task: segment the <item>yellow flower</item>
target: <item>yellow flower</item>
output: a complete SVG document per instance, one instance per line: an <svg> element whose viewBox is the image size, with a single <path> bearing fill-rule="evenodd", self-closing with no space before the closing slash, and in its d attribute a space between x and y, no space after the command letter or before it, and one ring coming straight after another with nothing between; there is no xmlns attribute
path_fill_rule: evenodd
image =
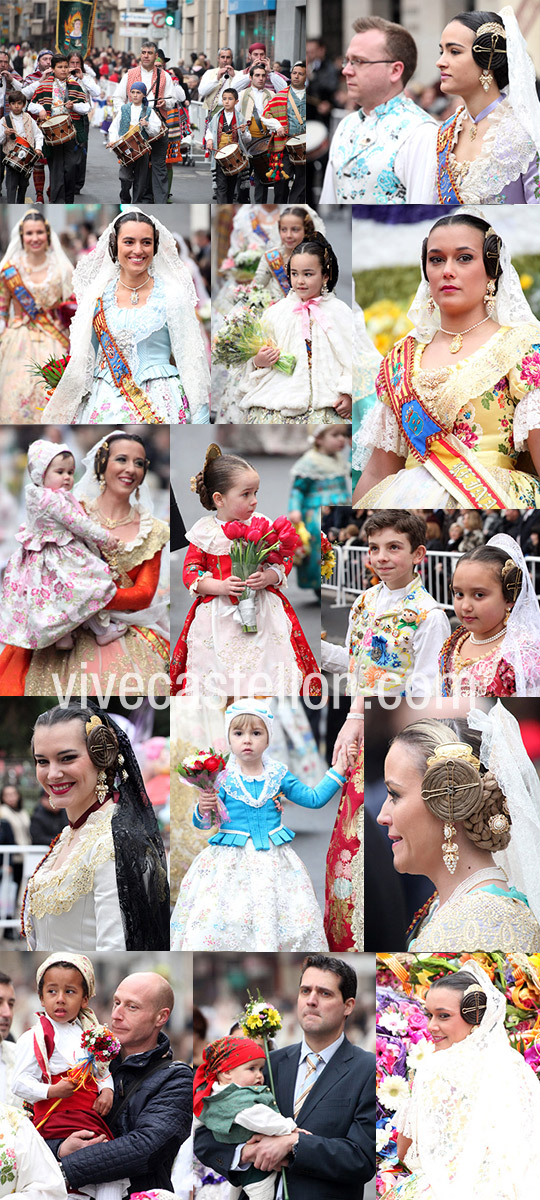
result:
<svg viewBox="0 0 540 1200"><path fill-rule="evenodd" d="M528 290L532 285L534 281L532 276L527 273L523 273L520 277L520 283L523 290Z"/></svg>

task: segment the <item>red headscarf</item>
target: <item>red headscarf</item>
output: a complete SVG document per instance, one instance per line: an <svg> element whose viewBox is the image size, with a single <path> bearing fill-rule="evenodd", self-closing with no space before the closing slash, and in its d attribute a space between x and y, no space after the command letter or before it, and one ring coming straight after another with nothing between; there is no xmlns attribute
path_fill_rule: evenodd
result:
<svg viewBox="0 0 540 1200"><path fill-rule="evenodd" d="M200 1117L202 1111L204 1099L211 1094L212 1086L217 1079L218 1073L231 1069L255 1059L265 1059L265 1051L259 1044L249 1038L235 1038L227 1036L213 1042L206 1046L203 1055L203 1061L195 1073L193 1086L194 1094L194 1112L196 1117Z"/></svg>

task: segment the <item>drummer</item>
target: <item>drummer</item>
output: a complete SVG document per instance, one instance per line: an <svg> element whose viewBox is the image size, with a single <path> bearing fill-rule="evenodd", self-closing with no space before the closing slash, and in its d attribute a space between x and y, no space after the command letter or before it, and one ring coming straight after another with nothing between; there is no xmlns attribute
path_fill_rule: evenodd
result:
<svg viewBox="0 0 540 1200"><path fill-rule="evenodd" d="M268 86L267 70L264 63L256 62L249 68L250 85L242 93L240 101L240 108L247 127L250 143L250 154L252 154L257 141L268 138L268 129L261 118L266 106L274 94ZM254 199L256 203L263 202L267 199L267 189L255 173Z"/></svg>
<svg viewBox="0 0 540 1200"><path fill-rule="evenodd" d="M13 90L8 92L6 98L8 105L8 109L5 116L0 119L0 145L9 151L16 138L23 141L40 153L43 145L43 134L29 113L25 112L26 100L21 91ZM30 179L30 172L15 169L10 163L8 155L4 153L7 199L7 203L24 203L26 194Z"/></svg>
<svg viewBox="0 0 540 1200"><path fill-rule="evenodd" d="M237 105L238 99L238 92L232 88L227 88L222 91L223 108L216 113L209 122L205 136L206 148L212 152L212 167L216 172L216 203L232 203L236 197L236 192L239 175L228 175L223 171L219 161L215 156L215 152L221 150L226 146L235 142L246 155L246 146L242 135L246 130L241 111Z"/></svg>
<svg viewBox="0 0 540 1200"><path fill-rule="evenodd" d="M80 84L73 77L68 80L69 70L69 60L65 55L57 54L52 57L52 72L47 73L38 85L33 95L30 111L37 111L40 122L47 121L52 117L68 115L73 124L75 136L68 140L60 142L47 141L47 130L45 130L45 153L49 165L50 179L50 203L74 203L78 162L82 151L77 138L77 128L82 116L90 111L90 105Z"/></svg>
<svg viewBox="0 0 540 1200"><path fill-rule="evenodd" d="M306 135L306 66L304 62L296 62L291 69L291 83L286 89L272 97L266 105L263 115L263 121L270 128L275 130L273 152L270 159L269 184L274 186L274 200L279 203L289 202L294 203L305 199L305 164L296 165L291 162L286 150L287 139ZM292 176L292 184L289 192L289 180Z"/></svg>
<svg viewBox="0 0 540 1200"><path fill-rule="evenodd" d="M123 104L111 124L109 131L109 145L138 129L145 141L154 136L159 135L162 128L161 119L154 110L149 107L146 86L142 81L134 81L131 86L127 103ZM121 163L119 171L121 203L138 203L142 201L149 186L149 154L145 153L130 163Z"/></svg>

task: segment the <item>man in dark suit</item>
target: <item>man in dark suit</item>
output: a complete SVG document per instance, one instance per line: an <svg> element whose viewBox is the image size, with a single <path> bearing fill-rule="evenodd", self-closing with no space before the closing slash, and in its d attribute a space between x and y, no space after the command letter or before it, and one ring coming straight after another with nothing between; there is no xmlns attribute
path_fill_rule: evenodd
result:
<svg viewBox="0 0 540 1200"><path fill-rule="evenodd" d="M242 1170L252 1163L259 1169L268 1171L286 1167L290 1200L362 1200L365 1182L372 1178L375 1167L375 1057L348 1042L344 1031L347 1018L354 1009L357 981L355 972L346 962L323 954L308 955L303 964L297 1006L298 1019L304 1035L302 1042L273 1052L271 1058L278 1107L285 1116L294 1115L298 1128L293 1133L279 1137L255 1136L239 1147L218 1143L203 1126L195 1134L195 1152L202 1162L228 1177L235 1186L242 1186ZM281 1182L276 1197L281 1198Z"/></svg>

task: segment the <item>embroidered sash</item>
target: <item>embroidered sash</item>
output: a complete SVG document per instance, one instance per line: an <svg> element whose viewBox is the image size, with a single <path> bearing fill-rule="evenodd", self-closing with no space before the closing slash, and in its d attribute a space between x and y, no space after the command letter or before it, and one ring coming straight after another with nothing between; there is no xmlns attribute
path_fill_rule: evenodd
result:
<svg viewBox="0 0 540 1200"><path fill-rule="evenodd" d="M32 294L26 287L23 282L17 267L9 263L2 269L1 274L11 294L18 302L33 325L38 326L46 333L60 342L67 348L69 344L69 334L57 326L44 309L39 308Z"/></svg>
<svg viewBox="0 0 540 1200"><path fill-rule="evenodd" d="M290 292L290 284L287 275L281 252L277 247L266 252L265 256L269 267L274 277L280 286L285 296Z"/></svg>
<svg viewBox="0 0 540 1200"><path fill-rule="evenodd" d="M457 185L457 174L455 166L452 162L452 150L456 124L463 111L459 109L457 113L439 128L437 139L437 188L439 204L462 204L463 200Z"/></svg>
<svg viewBox="0 0 540 1200"><path fill-rule="evenodd" d="M511 497L495 479L487 467L479 462L477 453L471 451L452 434L451 429L444 429L435 414L428 411L415 392L412 381L412 372L414 357L414 339L410 335L393 348L383 361L379 377L387 391L393 412L413 455L419 459L436 480L459 501L475 508L503 508L511 506Z"/></svg>
<svg viewBox="0 0 540 1200"><path fill-rule="evenodd" d="M270 237L262 227L259 222L257 218L254 210L251 210L250 217L251 225L253 230L263 241L266 245L270 241Z"/></svg>
<svg viewBox="0 0 540 1200"><path fill-rule="evenodd" d="M102 350L107 360L114 383L117 388L127 400L133 410L136 420L146 423L164 423L163 419L155 414L151 407L148 397L138 386L133 379L128 366L121 354L107 326L102 298L99 298L96 303L93 319L93 325Z"/></svg>

